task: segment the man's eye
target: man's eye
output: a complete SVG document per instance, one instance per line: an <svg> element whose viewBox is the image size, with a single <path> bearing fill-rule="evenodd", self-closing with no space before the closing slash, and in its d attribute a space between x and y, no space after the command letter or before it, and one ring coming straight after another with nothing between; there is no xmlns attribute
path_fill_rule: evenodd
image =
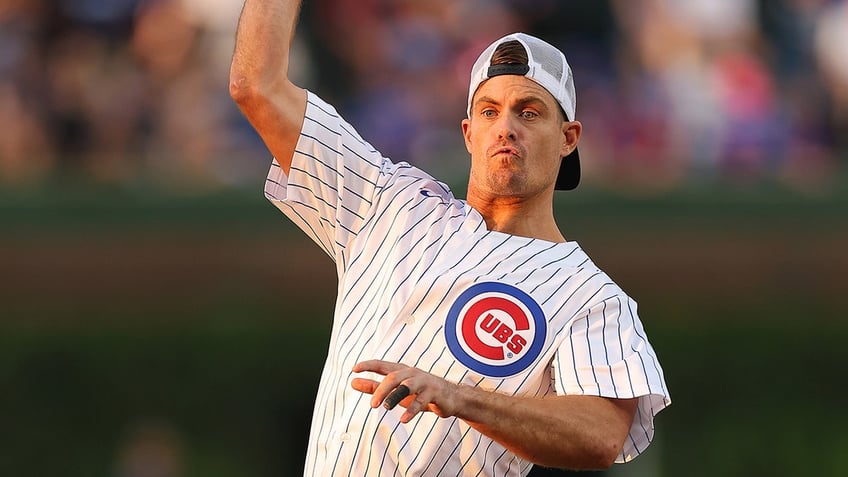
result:
<svg viewBox="0 0 848 477"><path fill-rule="evenodd" d="M481 112L482 116L486 118L492 118L496 116L496 112L492 109L486 109Z"/></svg>
<svg viewBox="0 0 848 477"><path fill-rule="evenodd" d="M533 119L537 117L538 115L536 112L528 110L524 110L526 111L522 111L521 116L522 118L527 119Z"/></svg>

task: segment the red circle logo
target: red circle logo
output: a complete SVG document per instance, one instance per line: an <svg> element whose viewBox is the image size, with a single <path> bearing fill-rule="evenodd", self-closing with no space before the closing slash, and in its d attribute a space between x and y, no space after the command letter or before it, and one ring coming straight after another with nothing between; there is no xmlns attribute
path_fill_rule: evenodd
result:
<svg viewBox="0 0 848 477"><path fill-rule="evenodd" d="M527 342L520 332L530 330L530 324L526 313L515 303L503 297L497 296L489 296L473 303L461 318L462 336L466 344L473 352L482 357L491 360L500 361L522 351Z"/></svg>
<svg viewBox="0 0 848 477"><path fill-rule="evenodd" d="M541 309L531 297L516 287L498 283L487 282L474 285L460 295L449 311L445 329L447 344L453 355L469 368L482 374L495 377L503 377L515 374L529 367L540 354L546 337L546 321Z"/></svg>

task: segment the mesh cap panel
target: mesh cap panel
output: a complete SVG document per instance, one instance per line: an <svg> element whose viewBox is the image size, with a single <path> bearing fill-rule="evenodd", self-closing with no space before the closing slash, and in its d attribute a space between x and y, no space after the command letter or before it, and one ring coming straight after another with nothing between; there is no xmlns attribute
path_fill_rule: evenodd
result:
<svg viewBox="0 0 848 477"><path fill-rule="evenodd" d="M542 47L536 42L529 42L528 46L533 60L539 63L543 69L554 77L558 83L562 83L563 71L563 60L561 55L558 51Z"/></svg>

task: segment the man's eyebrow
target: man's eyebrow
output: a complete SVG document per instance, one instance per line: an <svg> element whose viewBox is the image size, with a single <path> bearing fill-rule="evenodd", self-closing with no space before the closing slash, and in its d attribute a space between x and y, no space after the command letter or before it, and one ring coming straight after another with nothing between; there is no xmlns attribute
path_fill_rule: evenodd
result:
<svg viewBox="0 0 848 477"><path fill-rule="evenodd" d="M548 106L543 97L533 94L531 94L521 98L516 102L520 105L523 106L530 104L539 105L546 107Z"/></svg>
<svg viewBox="0 0 848 477"><path fill-rule="evenodd" d="M486 96L481 96L481 97L477 99L474 103L474 107L481 103L485 103L489 104L500 105L498 101L493 98Z"/></svg>
<svg viewBox="0 0 848 477"><path fill-rule="evenodd" d="M529 104L547 106L543 97L534 94L530 94L517 100L517 104L520 106L525 106ZM474 107L482 103L489 104L497 105L501 105L501 103L493 98L488 96L482 96L474 102Z"/></svg>

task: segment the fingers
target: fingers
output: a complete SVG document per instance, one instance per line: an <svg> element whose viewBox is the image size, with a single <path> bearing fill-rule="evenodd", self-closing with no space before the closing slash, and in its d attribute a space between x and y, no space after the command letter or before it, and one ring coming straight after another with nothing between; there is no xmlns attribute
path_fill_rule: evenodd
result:
<svg viewBox="0 0 848 477"><path fill-rule="evenodd" d="M386 375L392 372L406 368L408 367L402 364L389 362L380 360L367 360L355 364L352 370L355 372L364 372L368 371L375 372L379 374Z"/></svg>
<svg viewBox="0 0 848 477"><path fill-rule="evenodd" d="M413 376L416 370L406 365L378 360L371 360L358 363L353 367L353 372L372 372L385 375L384 379L380 382L369 380L375 385L363 384L361 378L354 379L351 384L355 389L372 394L370 404L372 408L376 408L380 406L389 395L405 380ZM391 407L395 406L407 396L397 398L397 402ZM362 386L361 389L356 386Z"/></svg>
<svg viewBox="0 0 848 477"><path fill-rule="evenodd" d="M419 412L425 411L430 403L430 399L423 394L416 394L415 397L406 407L406 409L399 419L403 423L407 423L413 419Z"/></svg>
<svg viewBox="0 0 848 477"><path fill-rule="evenodd" d="M363 393L371 394L375 391L379 384L379 383L373 380L360 378L354 378L351 382L352 388Z"/></svg>
<svg viewBox="0 0 848 477"><path fill-rule="evenodd" d="M394 396L397 401L392 408L402 401L411 393L411 387L404 381L411 377L412 367L408 370L395 372L386 375L382 382L374 389L371 401L371 407L375 408L381 405L392 393L396 393L402 385L406 390L406 394L402 396ZM399 394L404 392L402 388Z"/></svg>
<svg viewBox="0 0 848 477"><path fill-rule="evenodd" d="M443 379L409 366L377 360L358 362L353 368L353 372L372 372L384 375L383 381L361 378L355 378L350 382L353 388L364 393L372 394L370 404L373 409L382 405L389 411L400 405L406 409L400 418L401 422L406 423L410 421L420 412L434 411L439 417L444 417L444 408L436 401L450 399L450 386Z"/></svg>
<svg viewBox="0 0 848 477"><path fill-rule="evenodd" d="M392 410L399 403L408 396L410 395L410 389L404 384L400 384L384 401L384 407L388 410Z"/></svg>
<svg viewBox="0 0 848 477"><path fill-rule="evenodd" d="M399 404L406 408L400 419L402 423L406 423L413 419L419 412L425 411L429 403L429 399L425 398L424 394L415 393L405 384L401 384L396 388L387 396L383 402L383 406L388 410L392 410Z"/></svg>

